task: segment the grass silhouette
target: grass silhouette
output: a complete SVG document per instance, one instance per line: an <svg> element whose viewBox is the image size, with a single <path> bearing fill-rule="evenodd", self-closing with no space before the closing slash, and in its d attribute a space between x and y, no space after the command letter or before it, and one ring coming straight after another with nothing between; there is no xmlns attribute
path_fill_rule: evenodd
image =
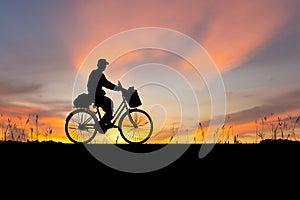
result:
<svg viewBox="0 0 300 200"><path fill-rule="evenodd" d="M52 143L53 130L50 126L46 127L39 124L40 118L38 114L28 114L24 122L21 117L5 116L1 114L0 121L0 145L6 142L10 143L15 142L31 143L44 142L48 141ZM255 137L255 144L276 143L298 143L297 126L300 121L300 113L296 116L289 115L284 118L277 116L276 118L272 112L271 115L255 120L255 130L253 134ZM213 134L213 144L247 144L247 142L243 142L242 138L238 134L239 131L235 129L234 124L228 123L230 116L226 116L226 121L223 126L216 129ZM212 142L206 141L206 137L208 134L203 124L199 121L198 126L198 131L190 142L194 144L209 144ZM170 144L180 144L177 132L178 132L180 128L172 126L170 130L171 134L170 139L165 143ZM186 128L186 136L188 139L189 130ZM119 143L119 137L116 137L115 144Z"/></svg>

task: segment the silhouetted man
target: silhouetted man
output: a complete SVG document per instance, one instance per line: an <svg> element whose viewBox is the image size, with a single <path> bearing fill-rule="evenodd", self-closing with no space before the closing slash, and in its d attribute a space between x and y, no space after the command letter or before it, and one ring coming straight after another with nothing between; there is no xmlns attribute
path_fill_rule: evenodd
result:
<svg viewBox="0 0 300 200"><path fill-rule="evenodd" d="M94 106L101 107L102 109L105 113L102 118L100 122L101 122L100 125L105 133L107 128L113 127L113 123L112 125L111 120L113 117L113 104L112 100L108 97L104 95L107 93L103 90L103 87L112 90L118 91L121 89L120 86L118 86L109 81L103 73L109 63L108 63L106 59L99 59L97 65L97 69L93 70L90 74L87 85L88 93L91 97L95 99L94 104Z"/></svg>

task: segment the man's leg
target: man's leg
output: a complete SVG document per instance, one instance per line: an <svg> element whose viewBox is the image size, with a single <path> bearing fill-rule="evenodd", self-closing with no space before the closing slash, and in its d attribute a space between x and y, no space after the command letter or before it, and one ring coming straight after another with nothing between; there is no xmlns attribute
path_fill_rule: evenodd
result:
<svg viewBox="0 0 300 200"><path fill-rule="evenodd" d="M103 123L101 124L110 124L108 125L112 124L110 123L113 117L113 103L111 99L105 96L104 96L101 103L101 107L105 113L103 116L101 120L104 120L102 121Z"/></svg>

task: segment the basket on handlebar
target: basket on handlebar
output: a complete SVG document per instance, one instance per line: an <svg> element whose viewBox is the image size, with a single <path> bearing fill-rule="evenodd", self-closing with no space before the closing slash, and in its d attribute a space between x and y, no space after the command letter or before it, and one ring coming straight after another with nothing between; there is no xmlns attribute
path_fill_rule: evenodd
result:
<svg viewBox="0 0 300 200"><path fill-rule="evenodd" d="M129 87L129 89L125 92L124 96L130 107L137 107L142 105L142 103L138 93L136 89L133 88L135 87Z"/></svg>

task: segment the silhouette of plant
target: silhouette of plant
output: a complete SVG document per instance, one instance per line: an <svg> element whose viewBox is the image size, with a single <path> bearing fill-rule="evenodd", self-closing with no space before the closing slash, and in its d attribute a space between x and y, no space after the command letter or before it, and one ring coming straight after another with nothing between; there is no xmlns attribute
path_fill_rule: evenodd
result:
<svg viewBox="0 0 300 200"><path fill-rule="evenodd" d="M26 139L26 134L25 132L26 128L30 121L30 114L29 114L25 123L25 124L22 123L22 119L23 118L19 117L21 130L21 133L18 137L18 142L20 138L21 141L25 141Z"/></svg>
<svg viewBox="0 0 300 200"><path fill-rule="evenodd" d="M116 144L118 144L119 134L116 139Z"/></svg>
<svg viewBox="0 0 300 200"><path fill-rule="evenodd" d="M232 126L228 126L230 127L228 128L225 136L226 136L226 138L224 142L225 144L229 144L230 135L230 131L232 128Z"/></svg>
<svg viewBox="0 0 300 200"><path fill-rule="evenodd" d="M16 132L13 132L17 129L17 125L14 123L13 125L12 122L11 118L8 118L8 124L10 136L11 136L11 140L14 141L15 137L14 139L14 133Z"/></svg>
<svg viewBox="0 0 300 200"><path fill-rule="evenodd" d="M282 127L281 119L278 115L277 119L277 123L274 130L274 138L276 141L277 137L277 133L278 129L280 129L282 134L282 139L283 137L283 131L281 125Z"/></svg>
<svg viewBox="0 0 300 200"><path fill-rule="evenodd" d="M219 129L220 128L217 128L214 134L213 142L216 143L216 139L217 137L218 139ZM220 142L218 141L217 141L218 144Z"/></svg>
<svg viewBox="0 0 300 200"><path fill-rule="evenodd" d="M176 143L178 143L177 139L178 138L174 136L178 133L178 128L174 126L174 123L171 129L172 136L171 137L169 141L170 144L173 140L174 139Z"/></svg>
<svg viewBox="0 0 300 200"><path fill-rule="evenodd" d="M7 121L8 121L7 127L6 125L5 131L3 131L4 142L5 141L7 141L7 138L8 130L10 126L10 120L9 117Z"/></svg>
<svg viewBox="0 0 300 200"><path fill-rule="evenodd" d="M283 124L280 117L278 117L278 125L280 129L281 133L281 138L284 138L283 128Z"/></svg>
<svg viewBox="0 0 300 200"><path fill-rule="evenodd" d="M203 129L202 124L203 123L199 122L199 128L201 133L202 143L205 144L206 143L205 138L205 133Z"/></svg>
<svg viewBox="0 0 300 200"><path fill-rule="evenodd" d="M265 139L267 140L276 140L281 139L292 140L289 138L294 138L292 139L297 140L295 131L297 123L299 123L300 113L299 113L297 117L288 116L287 118L283 118L279 116L275 117L277 118L275 119L268 120L267 117L262 118L261 129L258 129L258 124L256 119L256 136L260 136L263 141L264 137L263 139L261 136L265 136L264 135L265 126L268 125L271 127L271 135L270 139ZM280 138L278 138L278 133L280 133ZM271 113L271 117L273 114L274 113Z"/></svg>
<svg viewBox="0 0 300 200"><path fill-rule="evenodd" d="M291 126L291 136L295 139L293 140L297 140L296 137L295 130L296 126L300 119L300 113L299 113L296 119L295 118L295 122L291 116L289 116L289 118Z"/></svg>
<svg viewBox="0 0 300 200"><path fill-rule="evenodd" d="M45 141L49 141L51 138L52 133L52 129L50 128L45 129L43 130L45 139Z"/></svg>
<svg viewBox="0 0 300 200"><path fill-rule="evenodd" d="M32 127L30 127L30 141L33 141L33 136L34 138L33 133L34 131Z"/></svg>
<svg viewBox="0 0 300 200"><path fill-rule="evenodd" d="M37 114L36 117L35 121L36 125L36 138L37 142L39 139L40 131L39 133L38 120L39 116Z"/></svg>
<svg viewBox="0 0 300 200"><path fill-rule="evenodd" d="M240 144L241 143L238 138L238 134L236 135L234 135L234 139L233 143L236 144Z"/></svg>
<svg viewBox="0 0 300 200"><path fill-rule="evenodd" d="M221 129L221 135L218 142L216 143L220 143L229 144L230 135L230 131L232 127L233 126L229 126L228 130L225 125L226 124L224 124Z"/></svg>
<svg viewBox="0 0 300 200"><path fill-rule="evenodd" d="M174 135L172 135L169 141L169 143L171 143L174 137Z"/></svg>
<svg viewBox="0 0 300 200"><path fill-rule="evenodd" d="M225 132L225 124L224 124L221 129L220 137L219 138L218 143L223 143L224 136Z"/></svg>
<svg viewBox="0 0 300 200"><path fill-rule="evenodd" d="M255 138L256 141L255 142L257 143L257 136L260 137L260 140L264 140L265 133L264 132L264 122L262 118L261 123L261 130L258 129L258 122L259 121L255 120L256 128L256 140Z"/></svg>

